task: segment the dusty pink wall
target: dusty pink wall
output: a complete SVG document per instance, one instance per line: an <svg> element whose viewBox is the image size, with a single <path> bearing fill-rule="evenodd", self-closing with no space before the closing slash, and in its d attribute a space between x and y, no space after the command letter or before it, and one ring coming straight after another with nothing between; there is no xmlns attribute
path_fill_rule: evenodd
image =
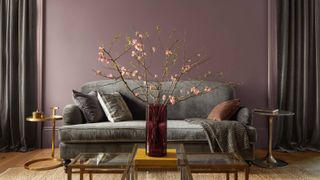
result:
<svg viewBox="0 0 320 180"><path fill-rule="evenodd" d="M80 85L86 82L100 79L92 73L91 69L97 66L97 48L99 44L106 44L112 36L118 33L132 32L132 26L142 30L150 30L158 24L167 29L175 29L187 32L189 45L195 49L204 47L211 58L205 67L213 71L223 71L227 80L245 83L236 89L243 105L251 107L264 107L267 103L267 0L203 0L199 1L193 0L86 0L46 0L45 32L45 46L44 93L44 107L47 112L50 105L58 105L61 109L67 104L72 103L71 94L71 89L79 89ZM258 146L264 146L266 141L265 132L265 122L257 121L253 124L258 128L259 138ZM48 145L51 141L45 137L44 144ZM47 128L45 135L49 133Z"/></svg>

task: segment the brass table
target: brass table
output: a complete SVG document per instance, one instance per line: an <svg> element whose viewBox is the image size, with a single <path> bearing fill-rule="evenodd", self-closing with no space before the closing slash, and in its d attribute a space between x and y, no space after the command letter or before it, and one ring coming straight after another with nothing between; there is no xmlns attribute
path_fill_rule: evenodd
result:
<svg viewBox="0 0 320 180"><path fill-rule="evenodd" d="M274 158L273 154L272 153L272 146L273 128L273 121L275 117L286 116L292 116L295 114L292 112L281 110L277 111L279 112L273 112L275 113L270 112L266 112L254 111L252 112L258 115L267 116L268 118L268 152L264 159L260 159L254 160L253 163L254 164L261 167L267 168L278 167L282 167L288 165L288 163L284 161Z"/></svg>
<svg viewBox="0 0 320 180"><path fill-rule="evenodd" d="M48 170L56 168L62 166L62 163L60 159L59 158L55 158L55 124L57 120L61 120L64 118L60 115L56 115L56 110L57 112L58 107L52 107L51 110L51 115L46 117L40 118L27 117L26 120L32 122L40 122L51 121L52 123L52 136L51 140L52 140L51 144L52 148L51 157L49 158L44 158L31 160L25 163L24 165L25 169L31 170L35 170L39 171L44 170ZM50 165L49 166L41 167L30 167L31 164L39 163L44 161L46 161L50 163Z"/></svg>

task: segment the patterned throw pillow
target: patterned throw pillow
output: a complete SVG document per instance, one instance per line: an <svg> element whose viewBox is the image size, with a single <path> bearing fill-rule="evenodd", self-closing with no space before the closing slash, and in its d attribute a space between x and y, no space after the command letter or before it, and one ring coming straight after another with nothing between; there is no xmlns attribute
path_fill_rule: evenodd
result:
<svg viewBox="0 0 320 180"><path fill-rule="evenodd" d="M99 102L97 96L97 92L93 91L89 92L89 94L84 94L80 92L73 90L73 99L75 103L80 109L84 115L85 118L87 123L92 123L104 121L107 119Z"/></svg>
<svg viewBox="0 0 320 180"><path fill-rule="evenodd" d="M131 120L133 119L132 114L129 109L127 105L122 97L120 93L116 92L116 93L109 94L101 92L98 92L98 99L109 121L113 122L117 122L127 120Z"/></svg>
<svg viewBox="0 0 320 180"><path fill-rule="evenodd" d="M219 103L217 106L215 106L209 114L207 118L208 119L219 121L224 120L230 120L231 117L236 113L240 106L240 99L232 99L234 100L230 100Z"/></svg>

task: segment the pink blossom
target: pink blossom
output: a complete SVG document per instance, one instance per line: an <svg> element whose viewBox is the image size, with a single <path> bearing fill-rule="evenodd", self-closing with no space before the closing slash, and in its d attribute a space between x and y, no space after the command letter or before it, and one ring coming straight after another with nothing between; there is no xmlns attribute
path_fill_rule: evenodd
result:
<svg viewBox="0 0 320 180"><path fill-rule="evenodd" d="M120 69L121 73L121 75L124 75L126 72L127 71L125 67L123 65Z"/></svg>
<svg viewBox="0 0 320 180"><path fill-rule="evenodd" d="M183 73L187 72L191 69L191 65L187 65L189 64L182 66L181 70L182 70Z"/></svg>
<svg viewBox="0 0 320 180"><path fill-rule="evenodd" d="M137 55L136 51L132 51L131 54L132 58L133 57Z"/></svg>
<svg viewBox="0 0 320 180"><path fill-rule="evenodd" d="M173 105L176 103L176 98L173 96L169 96L170 103Z"/></svg>
<svg viewBox="0 0 320 180"><path fill-rule="evenodd" d="M200 94L200 90L195 87L192 87L191 90L192 93L197 96L198 95Z"/></svg>
<svg viewBox="0 0 320 180"><path fill-rule="evenodd" d="M139 93L134 93L135 96L139 96Z"/></svg>
<svg viewBox="0 0 320 180"><path fill-rule="evenodd" d="M155 73L154 78L158 78L158 75L156 74Z"/></svg>
<svg viewBox="0 0 320 180"><path fill-rule="evenodd" d="M113 78L113 74L108 74L107 77L109 78Z"/></svg>
<svg viewBox="0 0 320 180"><path fill-rule="evenodd" d="M142 76L140 76L136 77L140 80L142 79Z"/></svg>
<svg viewBox="0 0 320 180"><path fill-rule="evenodd" d="M98 57L98 61L107 63L108 64L111 59L108 59L105 54L105 49L103 47L99 47Z"/></svg>
<svg viewBox="0 0 320 180"><path fill-rule="evenodd" d="M166 56L170 56L174 54L173 53L171 50L167 49L166 51L165 49L165 54Z"/></svg>
<svg viewBox="0 0 320 180"><path fill-rule="evenodd" d="M137 51L142 52L143 50L144 45L141 43L136 43L134 46L134 47Z"/></svg>
<svg viewBox="0 0 320 180"><path fill-rule="evenodd" d="M134 70L131 75L133 76L131 77L135 77L138 72L138 70Z"/></svg>
<svg viewBox="0 0 320 180"><path fill-rule="evenodd" d="M178 75L176 74L173 76L171 76L171 80L173 81L177 81L178 79Z"/></svg>
<svg viewBox="0 0 320 180"><path fill-rule="evenodd" d="M208 93L209 91L210 93L212 89L208 87L206 87L205 86L204 91Z"/></svg>
<svg viewBox="0 0 320 180"><path fill-rule="evenodd" d="M132 39L131 44L134 45L138 42L137 39Z"/></svg>
<svg viewBox="0 0 320 180"><path fill-rule="evenodd" d="M101 75L103 73L99 70L97 70L95 71L97 75Z"/></svg>
<svg viewBox="0 0 320 180"><path fill-rule="evenodd" d="M166 95L163 95L162 98L163 101L167 100L166 99Z"/></svg>
<svg viewBox="0 0 320 180"><path fill-rule="evenodd" d="M156 51L156 47L152 47L152 52L155 53Z"/></svg>

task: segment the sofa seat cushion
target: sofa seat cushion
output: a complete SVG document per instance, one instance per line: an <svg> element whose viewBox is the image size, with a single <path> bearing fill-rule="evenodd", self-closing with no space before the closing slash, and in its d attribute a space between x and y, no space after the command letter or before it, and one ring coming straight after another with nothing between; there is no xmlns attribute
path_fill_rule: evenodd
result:
<svg viewBox="0 0 320 180"><path fill-rule="evenodd" d="M66 143L86 143L109 142L145 142L145 120L134 120L132 121L125 121L113 123L109 122L92 123L88 124L71 125L63 126L59 128L59 137L61 142ZM183 120L168 120L167 129L168 127L167 133L168 141L196 141L207 142L206 136L201 126L196 124L192 124L187 122Z"/></svg>

